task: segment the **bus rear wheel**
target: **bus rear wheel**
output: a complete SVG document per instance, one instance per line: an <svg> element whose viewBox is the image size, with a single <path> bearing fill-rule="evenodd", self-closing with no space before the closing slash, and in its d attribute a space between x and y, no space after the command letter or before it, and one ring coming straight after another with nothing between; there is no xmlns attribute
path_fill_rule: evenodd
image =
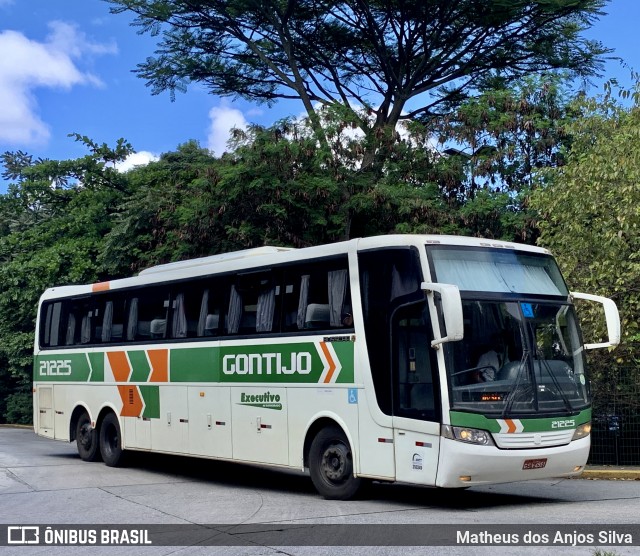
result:
<svg viewBox="0 0 640 556"><path fill-rule="evenodd" d="M352 498L360 488L362 480L353 476L353 454L348 441L343 431L337 426L323 428L316 436L311 445L309 455L309 469L312 482L319 493L327 499L340 500L346 500Z"/></svg>
<svg viewBox="0 0 640 556"><path fill-rule="evenodd" d="M100 454L98 436L96 429L91 424L91 419L87 413L83 412L78 419L75 433L77 449L82 461L93 462L100 460Z"/></svg>
<svg viewBox="0 0 640 556"><path fill-rule="evenodd" d="M104 418L100 427L100 451L103 459L106 465L112 467L116 467L123 464L124 457L124 453L121 442L121 431L117 416L113 413L108 413Z"/></svg>

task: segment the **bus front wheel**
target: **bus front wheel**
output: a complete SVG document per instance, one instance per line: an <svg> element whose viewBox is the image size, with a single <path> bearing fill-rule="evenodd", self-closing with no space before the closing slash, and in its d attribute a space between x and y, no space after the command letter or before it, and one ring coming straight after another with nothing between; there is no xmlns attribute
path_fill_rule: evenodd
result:
<svg viewBox="0 0 640 556"><path fill-rule="evenodd" d="M84 411L78 419L75 436L78 453L83 461L94 462L100 460L100 454L97 430L92 427L89 415Z"/></svg>
<svg viewBox="0 0 640 556"><path fill-rule="evenodd" d="M309 469L312 482L319 493L327 499L346 500L354 496L361 486L362 480L353 476L353 454L348 441L343 431L336 426L321 429L312 442L309 454Z"/></svg>
<svg viewBox="0 0 640 556"><path fill-rule="evenodd" d="M112 467L116 467L122 464L124 457L124 453L121 442L121 431L117 416L113 413L108 413L104 418L100 427L100 451L103 459L106 465Z"/></svg>

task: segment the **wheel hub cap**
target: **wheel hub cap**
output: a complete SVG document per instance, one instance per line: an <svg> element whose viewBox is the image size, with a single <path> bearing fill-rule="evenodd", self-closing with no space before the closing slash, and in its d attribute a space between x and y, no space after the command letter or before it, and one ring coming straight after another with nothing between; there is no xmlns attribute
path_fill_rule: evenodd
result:
<svg viewBox="0 0 640 556"><path fill-rule="evenodd" d="M323 468L328 479L337 480L343 478L345 467L345 454L338 448L331 448L325 451L323 459Z"/></svg>

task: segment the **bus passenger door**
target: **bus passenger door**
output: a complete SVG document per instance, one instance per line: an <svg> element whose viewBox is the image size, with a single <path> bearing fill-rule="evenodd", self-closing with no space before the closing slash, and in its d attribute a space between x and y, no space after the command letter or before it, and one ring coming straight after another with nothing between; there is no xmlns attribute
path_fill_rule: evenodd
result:
<svg viewBox="0 0 640 556"><path fill-rule="evenodd" d="M422 484L435 484L439 451L440 435L440 400L437 373L437 361L435 351L430 346L432 335L425 303L421 302L398 308L393 315L391 328L393 379L393 414L396 480L402 482Z"/></svg>

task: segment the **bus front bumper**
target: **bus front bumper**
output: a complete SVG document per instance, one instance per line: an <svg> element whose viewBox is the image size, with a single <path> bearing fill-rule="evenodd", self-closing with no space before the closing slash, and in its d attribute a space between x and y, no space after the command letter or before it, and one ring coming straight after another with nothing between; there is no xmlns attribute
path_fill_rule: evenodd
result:
<svg viewBox="0 0 640 556"><path fill-rule="evenodd" d="M541 449L516 449L510 450L500 449L494 446L482 446L465 443L445 438L441 438L440 455L436 483L438 487L456 488L556 477L570 477L579 475L584 469L589 454L590 444L590 437L588 436L565 445Z"/></svg>

